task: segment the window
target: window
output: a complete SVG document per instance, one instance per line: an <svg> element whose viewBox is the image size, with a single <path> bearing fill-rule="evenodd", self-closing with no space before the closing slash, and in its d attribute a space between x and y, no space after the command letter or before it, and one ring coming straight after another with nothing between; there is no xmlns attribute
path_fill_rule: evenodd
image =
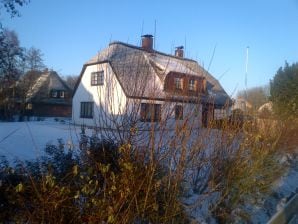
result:
<svg viewBox="0 0 298 224"><path fill-rule="evenodd" d="M183 86L183 79L181 78L175 78L175 88L181 90Z"/></svg>
<svg viewBox="0 0 298 224"><path fill-rule="evenodd" d="M53 98L65 98L65 91L63 90L51 90L50 97Z"/></svg>
<svg viewBox="0 0 298 224"><path fill-rule="evenodd" d="M59 97L62 98L66 97L65 96L65 92L64 91L60 91Z"/></svg>
<svg viewBox="0 0 298 224"><path fill-rule="evenodd" d="M142 103L141 105L141 109L140 113L141 117L141 121L150 122L156 122L160 120L161 118L161 105L159 104L152 104Z"/></svg>
<svg viewBox="0 0 298 224"><path fill-rule="evenodd" d="M30 103L29 102L26 106L27 111L28 110L32 110L32 104Z"/></svg>
<svg viewBox="0 0 298 224"><path fill-rule="evenodd" d="M56 90L52 90L51 93L51 97L53 98L57 98L58 96L58 92Z"/></svg>
<svg viewBox="0 0 298 224"><path fill-rule="evenodd" d="M175 108L175 119L178 120L182 120L183 118L183 106L181 105L176 105Z"/></svg>
<svg viewBox="0 0 298 224"><path fill-rule="evenodd" d="M93 118L93 102L81 102L80 113L80 117L83 118Z"/></svg>
<svg viewBox="0 0 298 224"><path fill-rule="evenodd" d="M97 72L92 72L91 75L91 85L93 86L100 85L104 85L104 71L101 71Z"/></svg>
<svg viewBox="0 0 298 224"><path fill-rule="evenodd" d="M189 90L192 91L196 91L196 80L192 79L190 79L189 82Z"/></svg>

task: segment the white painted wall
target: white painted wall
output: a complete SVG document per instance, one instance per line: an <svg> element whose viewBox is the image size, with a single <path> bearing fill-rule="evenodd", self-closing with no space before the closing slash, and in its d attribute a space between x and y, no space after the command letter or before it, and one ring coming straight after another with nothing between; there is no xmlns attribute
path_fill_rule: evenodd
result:
<svg viewBox="0 0 298 224"><path fill-rule="evenodd" d="M81 81L77 89L73 98L73 104L72 117L75 124L108 128L113 126L115 119L120 119L126 112L126 102L127 100L125 95L109 64L104 62L103 64L91 65L86 68L82 76ZM86 118L80 118L80 103L83 102L88 102L87 101L94 102L94 115L92 119ZM104 85L98 86L91 86L91 73L97 71L104 71Z"/></svg>
<svg viewBox="0 0 298 224"><path fill-rule="evenodd" d="M161 122L154 122L153 124L156 128L160 128L175 130L178 126L182 127L183 126L189 128L198 128L202 126L202 104L180 103L173 102L167 101L149 100L141 99L143 100L135 99L128 99L128 103L130 110L128 110L130 114L132 114L138 122L137 126L140 129L145 129L147 130L151 128L152 122L139 122L140 116L140 103L157 104L161 104L161 112L162 114L161 118ZM183 105L183 120L175 120L175 105Z"/></svg>
<svg viewBox="0 0 298 224"><path fill-rule="evenodd" d="M231 115L231 108L229 107L227 108L219 109L215 109L214 112L214 119L222 119L226 118Z"/></svg>

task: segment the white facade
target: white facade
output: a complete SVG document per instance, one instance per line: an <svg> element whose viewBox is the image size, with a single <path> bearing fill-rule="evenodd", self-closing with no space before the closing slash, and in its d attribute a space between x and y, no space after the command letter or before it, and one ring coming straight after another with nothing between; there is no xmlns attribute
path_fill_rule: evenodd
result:
<svg viewBox="0 0 298 224"><path fill-rule="evenodd" d="M73 97L73 104L72 117L75 124L78 124L90 126L106 126L108 127L112 125L111 122L114 117L123 115L126 113L126 109L127 99L109 64L107 63L100 64L92 65L87 66L82 76L81 80ZM81 102L93 102L93 118L81 118ZM99 71L104 71L104 81L103 85L91 85L91 76L92 72L96 72Z"/></svg>
<svg viewBox="0 0 298 224"><path fill-rule="evenodd" d="M190 128L197 128L201 126L201 122L202 108L201 104L177 102L173 102L162 100L151 100L139 98L130 98L126 96L109 63L100 63L93 65L88 65L85 69L75 93L73 97L73 105L72 116L74 124L90 126L106 129L118 129L129 130L131 125L137 125L139 129L145 129L149 126L151 122L144 122L140 121L140 111L142 103L151 104L159 104L161 108L161 117L160 122L156 122L155 126L162 126L167 129L175 129L178 125ZM81 113L81 102L93 102L93 114L92 118L82 118ZM102 71L104 72L104 80L103 85L91 85L91 73ZM175 106L180 104L183 108L183 119L181 120L175 118Z"/></svg>
<svg viewBox="0 0 298 224"><path fill-rule="evenodd" d="M231 115L231 108L229 107L221 109L214 109L214 119L216 120L220 119L224 119Z"/></svg>

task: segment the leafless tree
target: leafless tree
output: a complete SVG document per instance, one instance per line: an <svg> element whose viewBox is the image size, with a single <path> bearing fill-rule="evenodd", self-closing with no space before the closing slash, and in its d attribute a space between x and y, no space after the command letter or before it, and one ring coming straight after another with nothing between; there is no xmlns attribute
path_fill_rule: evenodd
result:
<svg viewBox="0 0 298 224"><path fill-rule="evenodd" d="M67 85L73 90L74 89L78 79L78 76L76 75L69 75L65 77L64 76L64 80L65 80Z"/></svg>
<svg viewBox="0 0 298 224"><path fill-rule="evenodd" d="M13 106L13 102L9 99L14 96L14 90L13 86L20 76L22 72L20 66L23 61L23 50L20 46L17 34L13 31L5 29L0 34L0 110L0 114L7 120L11 115L11 111Z"/></svg>
<svg viewBox="0 0 298 224"><path fill-rule="evenodd" d="M269 85L264 85L266 86L253 87L246 90L242 90L237 93L237 97L239 98L240 97L247 100L250 104L251 102L254 112L261 106L267 102L268 102L269 94Z"/></svg>
<svg viewBox="0 0 298 224"><path fill-rule="evenodd" d="M43 62L43 54L40 49L34 47L29 48L31 49L25 50L25 69L31 71L40 71L44 69L45 67L44 63Z"/></svg>

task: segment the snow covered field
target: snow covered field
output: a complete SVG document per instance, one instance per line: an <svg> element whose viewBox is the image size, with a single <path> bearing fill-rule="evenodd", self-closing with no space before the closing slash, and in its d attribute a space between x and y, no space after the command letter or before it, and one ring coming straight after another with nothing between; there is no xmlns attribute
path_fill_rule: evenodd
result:
<svg viewBox="0 0 298 224"><path fill-rule="evenodd" d="M4 155L10 160L16 158L23 160L33 159L42 155L43 155L46 144L57 144L57 139L62 138L67 147L77 148L79 140L80 132L81 132L80 127L76 127L72 125L68 122L64 122L52 120L45 120L47 121L15 122L0 122L0 155Z"/></svg>

